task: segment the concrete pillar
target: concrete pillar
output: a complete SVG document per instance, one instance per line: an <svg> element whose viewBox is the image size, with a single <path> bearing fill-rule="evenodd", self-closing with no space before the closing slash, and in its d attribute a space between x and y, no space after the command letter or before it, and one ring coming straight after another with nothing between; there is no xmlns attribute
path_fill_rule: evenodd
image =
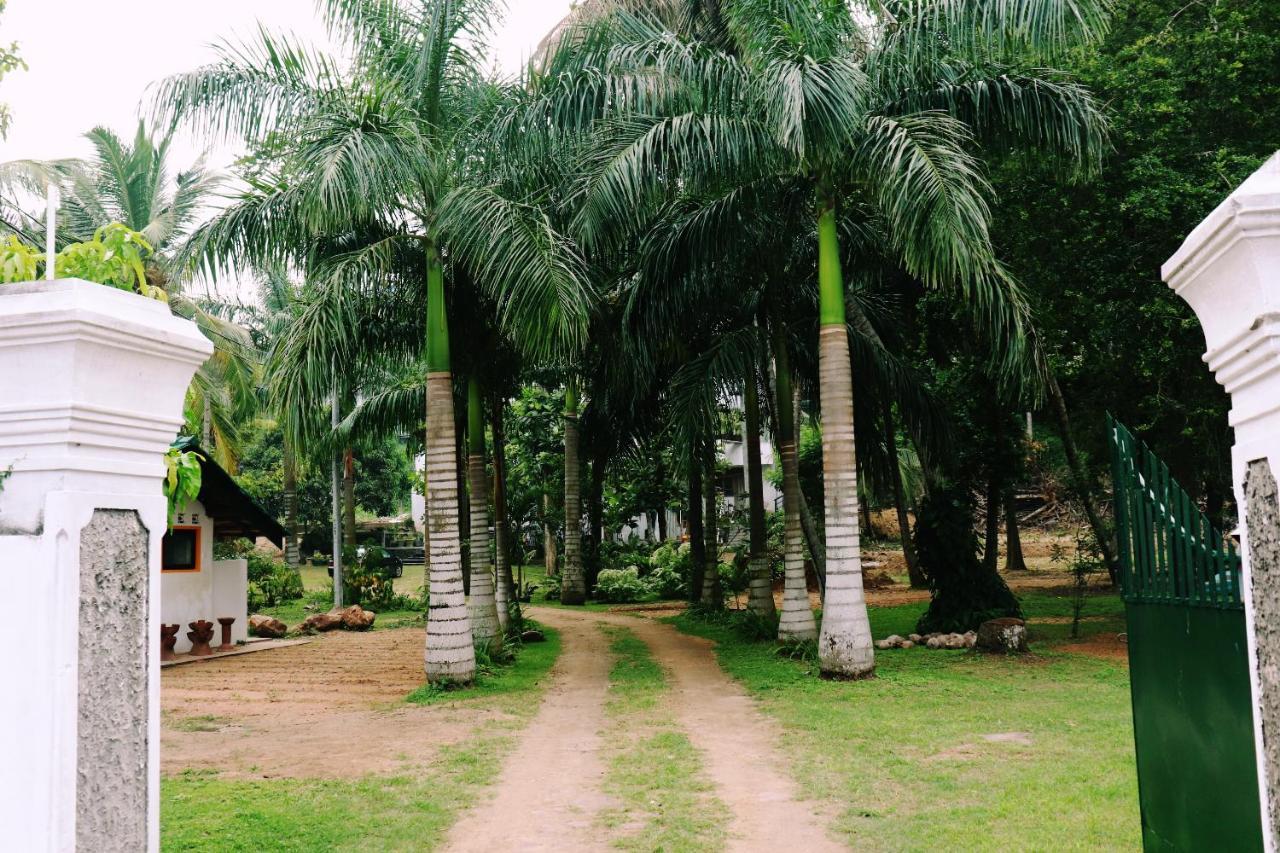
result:
<svg viewBox="0 0 1280 853"><path fill-rule="evenodd" d="M1231 397L1230 422L1236 432L1231 471L1239 510L1243 563L1242 589L1246 610L1264 839L1268 850L1275 850L1280 831L1280 535L1280 519L1275 474L1280 472L1280 151L1230 195L1191 234L1161 270L1165 281L1193 308L1204 330L1207 348L1205 361Z"/></svg>
<svg viewBox="0 0 1280 853"><path fill-rule="evenodd" d="M159 847L159 689L160 543L166 527L166 502L162 495L163 456L182 421L183 396L194 372L213 349L192 323L174 317L163 303L77 279L0 286L0 473L0 583L7 604L0 622L0 820L7 849L30 851L157 851Z"/></svg>

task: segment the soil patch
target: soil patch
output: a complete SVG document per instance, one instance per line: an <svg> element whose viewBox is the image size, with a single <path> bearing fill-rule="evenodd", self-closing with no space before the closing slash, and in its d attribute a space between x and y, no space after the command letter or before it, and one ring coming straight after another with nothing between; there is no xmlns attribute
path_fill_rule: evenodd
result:
<svg viewBox="0 0 1280 853"><path fill-rule="evenodd" d="M404 706L403 697L423 683L423 629L408 628L377 632L325 635L310 643L165 670L162 675L162 773L171 774L189 769L212 770L233 777L268 778L276 777L355 778L370 774L402 773L430 762L440 748L466 739L477 726L510 716L484 707Z"/></svg>
<svg viewBox="0 0 1280 853"><path fill-rule="evenodd" d="M803 802L793 780L784 772L785 757L776 750L777 726L766 718L738 682L727 676L716 661L711 641L680 634L670 626L620 615L583 613L574 615L627 627L648 645L655 659L670 673L671 689L667 700L676 720L692 744L702 753L706 775L714 786L716 797L727 805L732 815L732 833L726 848L731 851L779 850L838 851L847 849L830 838L825 829L826 819L818 817L816 805Z"/></svg>
<svg viewBox="0 0 1280 853"><path fill-rule="evenodd" d="M1122 635L1112 632L1103 632L1086 637L1079 640L1061 643L1054 646L1056 650L1081 654L1106 660L1128 663L1127 643L1121 639Z"/></svg>
<svg viewBox="0 0 1280 853"><path fill-rule="evenodd" d="M452 828L445 850L484 853L499 851L605 851L611 848L593 832L599 813L614 803L601 792L605 769L601 754L601 736L611 660L607 641L596 624L560 609L538 608L536 619L561 631L563 647L537 715L521 735L518 750L506 762L492 798L471 810Z"/></svg>

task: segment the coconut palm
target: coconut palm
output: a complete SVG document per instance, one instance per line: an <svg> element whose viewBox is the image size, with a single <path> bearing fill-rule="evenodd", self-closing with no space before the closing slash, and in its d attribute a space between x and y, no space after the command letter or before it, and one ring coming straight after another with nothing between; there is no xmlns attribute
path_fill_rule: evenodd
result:
<svg viewBox="0 0 1280 853"><path fill-rule="evenodd" d="M425 652L427 677L434 682L469 682L475 671L472 629L464 596L461 557L452 357L446 280L465 281L485 291L501 322L523 330L518 343L534 354L573 344L581 329L582 305L589 303L576 257L536 207L503 194L484 164L484 138L476 132L497 92L481 80L478 44L482 44L494 16L492 3L437 0L411 6L388 0L327 0L319 5L334 38L351 58L350 69L287 38L260 32L254 45L226 48L216 64L164 82L155 103L211 131L280 151L288 180L225 214L205 236L225 259L280 256L314 269L316 286L326 292L316 308L317 336L337 345L313 358L300 350L285 382L299 399L321 400L333 373L349 366L337 354L371 345L349 337L342 311L356 298L376 317L379 300L401 299L404 288L415 288L425 301L426 479L431 598ZM347 245L345 254L321 258L320 245ZM405 346L382 338L392 350Z"/></svg>
<svg viewBox="0 0 1280 853"><path fill-rule="evenodd" d="M604 82L572 86L560 114L606 97L613 115L600 132L601 150L580 211L580 230L590 241L632 214L638 203L678 178L686 188L707 184L747 186L769 178L801 187L808 195L817 250L819 347L826 523L826 594L819 650L824 673L854 678L872 672L874 656L861 579L851 369L840 233L850 223L870 224L884 237L884 247L909 273L930 287L957 287L978 312L1005 309L1004 283L987 234L989 191L975 154L978 142L1025 144L1076 165L1093 165L1102 150L1102 118L1086 91L1044 65L1074 46L1100 37L1106 22L1105 3L1070 0L952 1L839 5L815 0L737 0L713 5L723 46L691 40L638 15L614 14L616 41L604 54Z"/></svg>

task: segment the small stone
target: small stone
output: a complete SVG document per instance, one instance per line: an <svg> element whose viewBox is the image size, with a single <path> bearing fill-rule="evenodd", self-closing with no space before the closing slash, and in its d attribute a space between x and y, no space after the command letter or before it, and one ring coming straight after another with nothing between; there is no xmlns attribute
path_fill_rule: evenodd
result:
<svg viewBox="0 0 1280 853"><path fill-rule="evenodd" d="M941 638L936 635L931 635L926 641L927 648L932 649L936 649L943 648L944 644Z"/></svg>
<svg viewBox="0 0 1280 853"><path fill-rule="evenodd" d="M913 643L917 644L921 643L924 638L920 634L916 633L912 633L908 635L908 640Z"/></svg>
<svg viewBox="0 0 1280 853"><path fill-rule="evenodd" d="M908 639L901 642L899 647L903 649L908 649L912 648L917 644L913 641Z"/></svg>
<svg viewBox="0 0 1280 853"><path fill-rule="evenodd" d="M894 634L889 636L885 641L889 643L889 647L894 648L899 647L904 640L904 638L899 635Z"/></svg>
<svg viewBox="0 0 1280 853"><path fill-rule="evenodd" d="M528 643L544 642L546 638L542 631L535 629L527 629L521 633L521 641Z"/></svg>
<svg viewBox="0 0 1280 853"><path fill-rule="evenodd" d="M875 647L878 649L883 650L891 648L890 642L886 639L875 641Z"/></svg>
<svg viewBox="0 0 1280 853"><path fill-rule="evenodd" d="M944 641L946 649L962 649L968 647L962 634L955 633L947 634Z"/></svg>
<svg viewBox="0 0 1280 853"><path fill-rule="evenodd" d="M261 614L255 614L250 616L248 621L249 633L259 637L274 638L283 638L287 632L287 625L282 621L273 617Z"/></svg>
<svg viewBox="0 0 1280 853"><path fill-rule="evenodd" d="M1028 652L1027 633L1024 621L1016 618L1005 617L987 621L980 625L976 634L976 648L984 651L1008 654L1022 654Z"/></svg>
<svg viewBox="0 0 1280 853"><path fill-rule="evenodd" d="M963 635L965 640L966 647L971 649L975 647L977 635L975 631L968 631Z"/></svg>

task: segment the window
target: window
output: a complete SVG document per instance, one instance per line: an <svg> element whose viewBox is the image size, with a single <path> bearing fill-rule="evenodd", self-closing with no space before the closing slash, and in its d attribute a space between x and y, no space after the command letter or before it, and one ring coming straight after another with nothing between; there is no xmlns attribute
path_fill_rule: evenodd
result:
<svg viewBox="0 0 1280 853"><path fill-rule="evenodd" d="M200 572L200 527L173 527L164 535L162 545L162 571L171 571Z"/></svg>

